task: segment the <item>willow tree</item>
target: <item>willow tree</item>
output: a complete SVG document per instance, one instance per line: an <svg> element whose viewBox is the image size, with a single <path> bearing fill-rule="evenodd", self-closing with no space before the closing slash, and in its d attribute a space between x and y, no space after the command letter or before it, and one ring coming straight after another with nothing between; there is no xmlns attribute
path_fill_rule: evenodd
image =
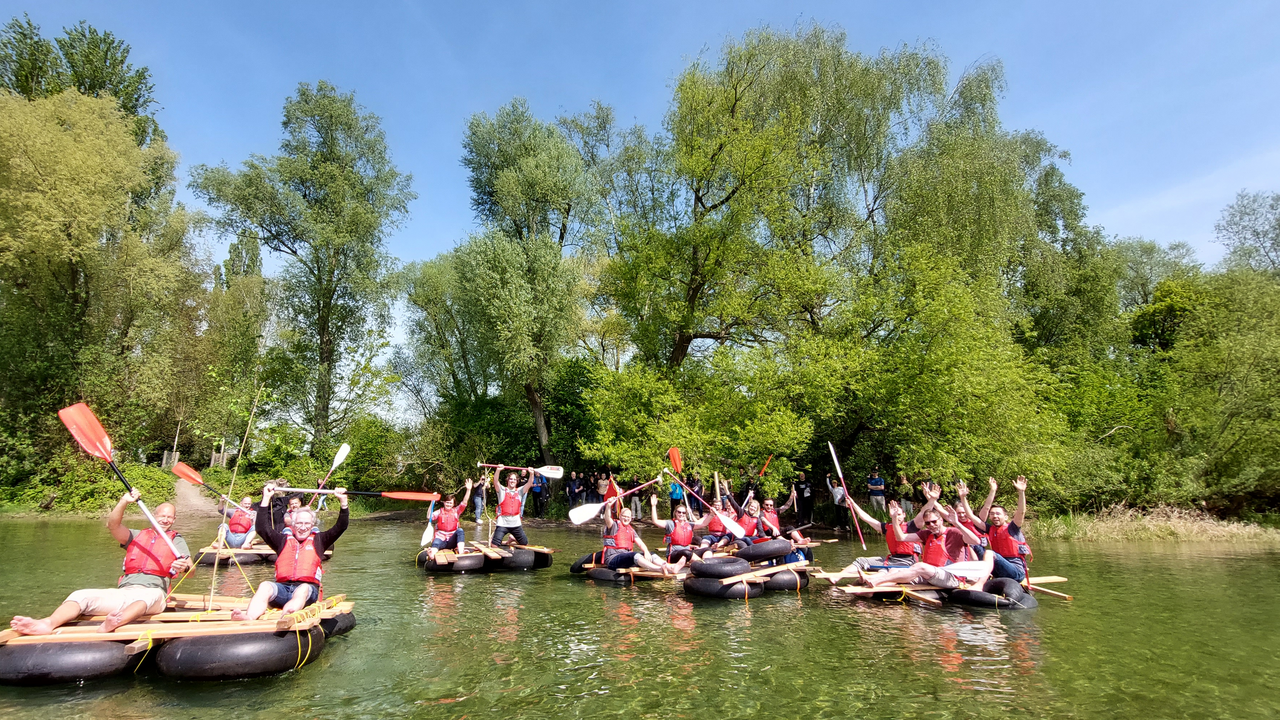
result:
<svg viewBox="0 0 1280 720"><path fill-rule="evenodd" d="M416 196L410 189L411 176L400 173L392 164L379 118L358 106L353 95L322 81L313 86L304 82L285 104L281 153L273 157L251 156L237 172L225 166L193 168L192 188L221 213L217 222L226 233L256 235L266 247L287 259L278 281L280 291L275 311L283 328L274 357L285 413L310 433L313 452L331 434L377 396L378 377L372 361L389 321L389 272L393 262L384 249L386 234L406 216L408 203Z"/></svg>

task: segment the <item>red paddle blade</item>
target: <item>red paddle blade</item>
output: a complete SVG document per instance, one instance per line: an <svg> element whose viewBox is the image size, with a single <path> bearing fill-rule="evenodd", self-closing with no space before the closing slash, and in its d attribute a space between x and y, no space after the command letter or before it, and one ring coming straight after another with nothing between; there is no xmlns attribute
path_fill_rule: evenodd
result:
<svg viewBox="0 0 1280 720"><path fill-rule="evenodd" d="M197 470L182 462L177 462L172 468L172 472L179 477L191 483L199 485L204 485L202 477Z"/></svg>
<svg viewBox="0 0 1280 720"><path fill-rule="evenodd" d="M78 403L58 411L58 416L84 451L107 462L112 462L112 445L111 440L94 414L86 404Z"/></svg>
<svg viewBox="0 0 1280 720"><path fill-rule="evenodd" d="M439 493L410 492L408 491L393 491L391 492L382 492L381 495L386 498L401 500L418 501L437 501L441 497Z"/></svg>
<svg viewBox="0 0 1280 720"><path fill-rule="evenodd" d="M668 452L668 456L673 469L677 473L682 473L682 460L680 451L678 447L671 447Z"/></svg>

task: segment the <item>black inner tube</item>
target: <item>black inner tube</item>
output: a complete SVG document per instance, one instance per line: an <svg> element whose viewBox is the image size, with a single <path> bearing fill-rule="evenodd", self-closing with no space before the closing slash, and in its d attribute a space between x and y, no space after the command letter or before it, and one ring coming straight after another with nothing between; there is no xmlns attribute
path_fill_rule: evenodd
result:
<svg viewBox="0 0 1280 720"><path fill-rule="evenodd" d="M131 658L126 654L126 642L67 642L8 645L0 647L0 684L30 686L97 679L121 673L129 666Z"/></svg>
<svg viewBox="0 0 1280 720"><path fill-rule="evenodd" d="M751 571L750 563L745 559L738 557L712 557L703 559L694 560L690 567L693 575L698 577L720 579L727 578L746 573Z"/></svg>

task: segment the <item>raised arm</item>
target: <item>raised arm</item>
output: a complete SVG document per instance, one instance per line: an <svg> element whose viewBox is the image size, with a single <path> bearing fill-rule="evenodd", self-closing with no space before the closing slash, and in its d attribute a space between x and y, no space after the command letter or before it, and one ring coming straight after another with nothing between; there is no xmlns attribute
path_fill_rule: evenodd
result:
<svg viewBox="0 0 1280 720"><path fill-rule="evenodd" d="M500 464L494 471L490 479L492 482L496 497L500 494L500 479L501 473L506 467Z"/></svg>
<svg viewBox="0 0 1280 720"><path fill-rule="evenodd" d="M743 506L739 505L734 497L733 493L730 491L725 493L724 497L728 500L736 515L740 517L743 513Z"/></svg>
<svg viewBox="0 0 1280 720"><path fill-rule="evenodd" d="M660 520L657 509L658 505L658 499L655 494L651 494L650 498L651 514L651 519L648 521L655 526L665 529L665 523Z"/></svg>
<svg viewBox="0 0 1280 720"><path fill-rule="evenodd" d="M794 484L791 487L790 495L788 501L783 505L777 508L777 513L780 514L792 508L796 501L797 496Z"/></svg>
<svg viewBox="0 0 1280 720"><path fill-rule="evenodd" d="M983 532L987 530L984 522L976 516L968 502L968 496L969 492L967 486L962 479L957 484L958 505L962 506L966 512L966 514L973 526Z"/></svg>
<svg viewBox="0 0 1280 720"><path fill-rule="evenodd" d="M134 488L124 494L110 512L107 519L107 527L113 538L121 545L127 545L130 540L130 530L123 526L123 517L126 507L140 498L140 490Z"/></svg>
<svg viewBox="0 0 1280 720"><path fill-rule="evenodd" d="M464 508L468 507L468 501L469 501L473 486L473 481L468 477L465 481L465 488L466 488L463 499L459 504L459 507Z"/></svg>
<svg viewBox="0 0 1280 720"><path fill-rule="evenodd" d="M1027 486L1027 479L1023 476L1019 475L1014 482L1014 486L1018 494L1016 511L1013 518L1013 522L1021 528L1025 520L1026 500L1025 494Z"/></svg>
<svg viewBox="0 0 1280 720"><path fill-rule="evenodd" d="M988 516L990 509L994 503L998 487L998 483L994 477L988 477L989 491L983 504L978 514L978 518L985 522Z"/></svg>
<svg viewBox="0 0 1280 720"><path fill-rule="evenodd" d="M966 543L970 545L981 544L981 539L966 527L960 523L959 518L954 509L949 506L943 505L941 510L948 523L960 531Z"/></svg>
<svg viewBox="0 0 1280 720"><path fill-rule="evenodd" d="M939 485L925 481L922 485L922 491L926 498L926 502L920 509L912 520L916 527L920 527L924 513L931 509L938 509L937 501L941 494L941 488Z"/></svg>
<svg viewBox="0 0 1280 720"><path fill-rule="evenodd" d="M921 542L920 536L916 533L904 533L902 524L896 523L891 523L891 528L898 542Z"/></svg>
<svg viewBox="0 0 1280 720"><path fill-rule="evenodd" d="M862 509L851 497L846 500L846 505L860 518L872 528L878 531L882 531L882 522L871 516Z"/></svg>

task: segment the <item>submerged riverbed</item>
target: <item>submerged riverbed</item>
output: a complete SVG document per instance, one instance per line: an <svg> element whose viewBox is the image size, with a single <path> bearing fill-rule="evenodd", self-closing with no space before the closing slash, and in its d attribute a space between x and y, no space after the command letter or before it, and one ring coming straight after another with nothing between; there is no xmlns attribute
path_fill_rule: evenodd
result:
<svg viewBox="0 0 1280 720"><path fill-rule="evenodd" d="M1280 619L1280 548L1271 545L1037 544L1033 573L1065 575L1071 582L1053 587L1076 596L1072 603L1041 595L1038 611L1002 612L856 601L819 580L800 593L773 593L745 602L685 597L671 582L642 583L634 587L599 586L567 572L571 561L599 546L597 531L582 529L530 530L531 541L560 549L552 568L535 572L430 577L413 566L421 525L357 521L340 541L326 574L326 591L355 599L358 628L329 642L319 660L295 672L270 678L223 683L172 682L150 675L43 688L0 687L0 718L464 718L678 717L699 718L959 718L1019 715L1040 718L1267 718L1280 716ZM49 613L74 588L114 585L122 555L99 521L0 520L0 616ZM816 549L816 564L835 570L862 552L846 539ZM219 593L248 594L246 580L236 570L219 572ZM213 536L213 524L179 523L194 549ZM180 592L209 592L210 570L203 567L187 578ZM269 566L247 566L250 581L269 579ZM642 535L652 544L662 538L651 526Z"/></svg>

